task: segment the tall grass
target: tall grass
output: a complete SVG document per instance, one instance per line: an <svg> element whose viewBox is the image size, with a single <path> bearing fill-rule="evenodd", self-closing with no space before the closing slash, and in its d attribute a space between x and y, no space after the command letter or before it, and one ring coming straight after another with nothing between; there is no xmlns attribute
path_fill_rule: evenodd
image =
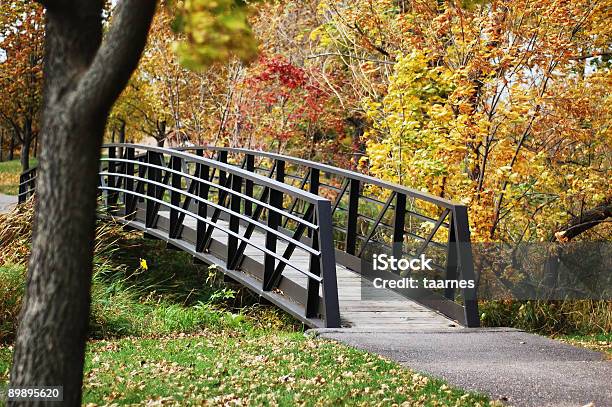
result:
<svg viewBox="0 0 612 407"><path fill-rule="evenodd" d="M612 301L580 300L566 300L562 301L483 301L479 304L481 315L481 321L484 326L501 326L517 328L549 335L573 335L604 334L612 332Z"/></svg>
<svg viewBox="0 0 612 407"><path fill-rule="evenodd" d="M157 336L178 332L189 333L205 328L210 329L243 326L247 329L272 328L299 330L303 327L290 317L275 308L257 305L257 299L249 291L238 287L228 286L215 269L193 264L191 256L185 253L165 249L163 241L143 240L140 234L126 231L120 224L106 221L98 224L96 234L90 320L90 337L103 338L130 336ZM30 202L14 209L11 213L0 215L0 343L9 343L14 339L25 285L26 267L30 253L31 227L34 205Z"/></svg>

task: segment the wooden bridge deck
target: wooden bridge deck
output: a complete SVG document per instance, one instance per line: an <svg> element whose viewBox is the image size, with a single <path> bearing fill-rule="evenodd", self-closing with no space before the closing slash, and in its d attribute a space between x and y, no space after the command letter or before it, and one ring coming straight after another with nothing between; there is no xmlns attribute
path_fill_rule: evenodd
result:
<svg viewBox="0 0 612 407"><path fill-rule="evenodd" d="M375 289L371 282L341 264L336 265L340 311L342 327L376 331L425 329L446 329L456 326L456 322L435 311L425 307L388 289ZM213 262L218 266L223 265L224 261L214 255L218 248L224 247L227 242L227 235L223 230L229 227L227 220L217 219L216 224L220 227L213 230L212 238L215 243L211 248L212 255L205 256L207 262ZM196 219L187 216L184 221L183 239L176 244L182 249L187 249L194 244L192 237L196 229ZM308 269L310 256L305 250L297 248L291 257L291 263L299 268ZM289 280L305 288L307 283L307 278L299 272L287 267L283 273L283 279ZM253 245L246 248L245 254L251 260L263 264L264 253ZM159 213L158 231L160 235L167 236L167 232L163 230L169 222L170 212L162 209ZM157 235L156 231L144 228L144 211L140 211L136 219L129 224L134 227L145 231L151 235ZM262 248L265 244L265 234L256 231L250 239ZM279 253L284 250L288 244L279 239L278 245ZM244 233L245 227L240 225L240 234Z"/></svg>

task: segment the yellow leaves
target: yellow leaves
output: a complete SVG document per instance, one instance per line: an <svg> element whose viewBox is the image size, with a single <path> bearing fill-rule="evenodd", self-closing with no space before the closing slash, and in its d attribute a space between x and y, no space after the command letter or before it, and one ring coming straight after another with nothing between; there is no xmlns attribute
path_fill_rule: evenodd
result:
<svg viewBox="0 0 612 407"><path fill-rule="evenodd" d="M140 261L139 266L141 270L146 271L148 270L148 265L146 259L140 258Z"/></svg>
<svg viewBox="0 0 612 407"><path fill-rule="evenodd" d="M175 28L186 35L186 39L175 44L175 49L181 59L181 63L190 68L197 69L235 57L244 61L251 61L257 56L257 44L247 20L247 8L242 2L235 0L187 0L179 3L178 7L180 12L175 22Z"/></svg>

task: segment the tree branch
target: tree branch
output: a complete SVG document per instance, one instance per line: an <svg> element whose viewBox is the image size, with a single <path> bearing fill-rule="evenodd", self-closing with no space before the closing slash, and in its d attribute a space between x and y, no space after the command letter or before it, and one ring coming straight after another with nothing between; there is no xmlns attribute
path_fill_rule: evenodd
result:
<svg viewBox="0 0 612 407"><path fill-rule="evenodd" d="M75 96L80 99L75 101L77 106L82 106L80 111L86 118L90 115L99 116L105 116L126 85L132 73L136 68L145 44L156 6L156 0L122 0L117 6L111 26L90 66L79 82Z"/></svg>
<svg viewBox="0 0 612 407"><path fill-rule="evenodd" d="M579 216L575 217L558 231L554 234L554 238L559 241L568 241L574 238L580 234L596 226L601 223L606 222L608 218L612 218L612 197L607 197L601 204L596 207L584 212Z"/></svg>

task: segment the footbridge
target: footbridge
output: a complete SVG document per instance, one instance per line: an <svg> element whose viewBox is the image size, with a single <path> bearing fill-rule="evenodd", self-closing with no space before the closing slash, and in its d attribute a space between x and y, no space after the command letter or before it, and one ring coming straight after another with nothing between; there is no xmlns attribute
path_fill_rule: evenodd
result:
<svg viewBox="0 0 612 407"><path fill-rule="evenodd" d="M130 144L108 144L103 147L99 178L100 197L104 215L144 233L145 237L164 240L170 248L186 251L198 262L214 265L229 278L243 285L311 327L386 329L445 328L455 325L473 327L479 324L476 289L469 286L458 288L445 282L459 279L475 281L466 206L416 190L336 167L289 156L237 148L199 147L172 149ZM373 257L381 254L408 259L430 258L428 270L419 271L373 271ZM37 168L21 174L19 199L22 203L34 194ZM380 281L406 281L407 277L445 283L431 288L420 284L416 288L391 283L379 289Z"/></svg>

